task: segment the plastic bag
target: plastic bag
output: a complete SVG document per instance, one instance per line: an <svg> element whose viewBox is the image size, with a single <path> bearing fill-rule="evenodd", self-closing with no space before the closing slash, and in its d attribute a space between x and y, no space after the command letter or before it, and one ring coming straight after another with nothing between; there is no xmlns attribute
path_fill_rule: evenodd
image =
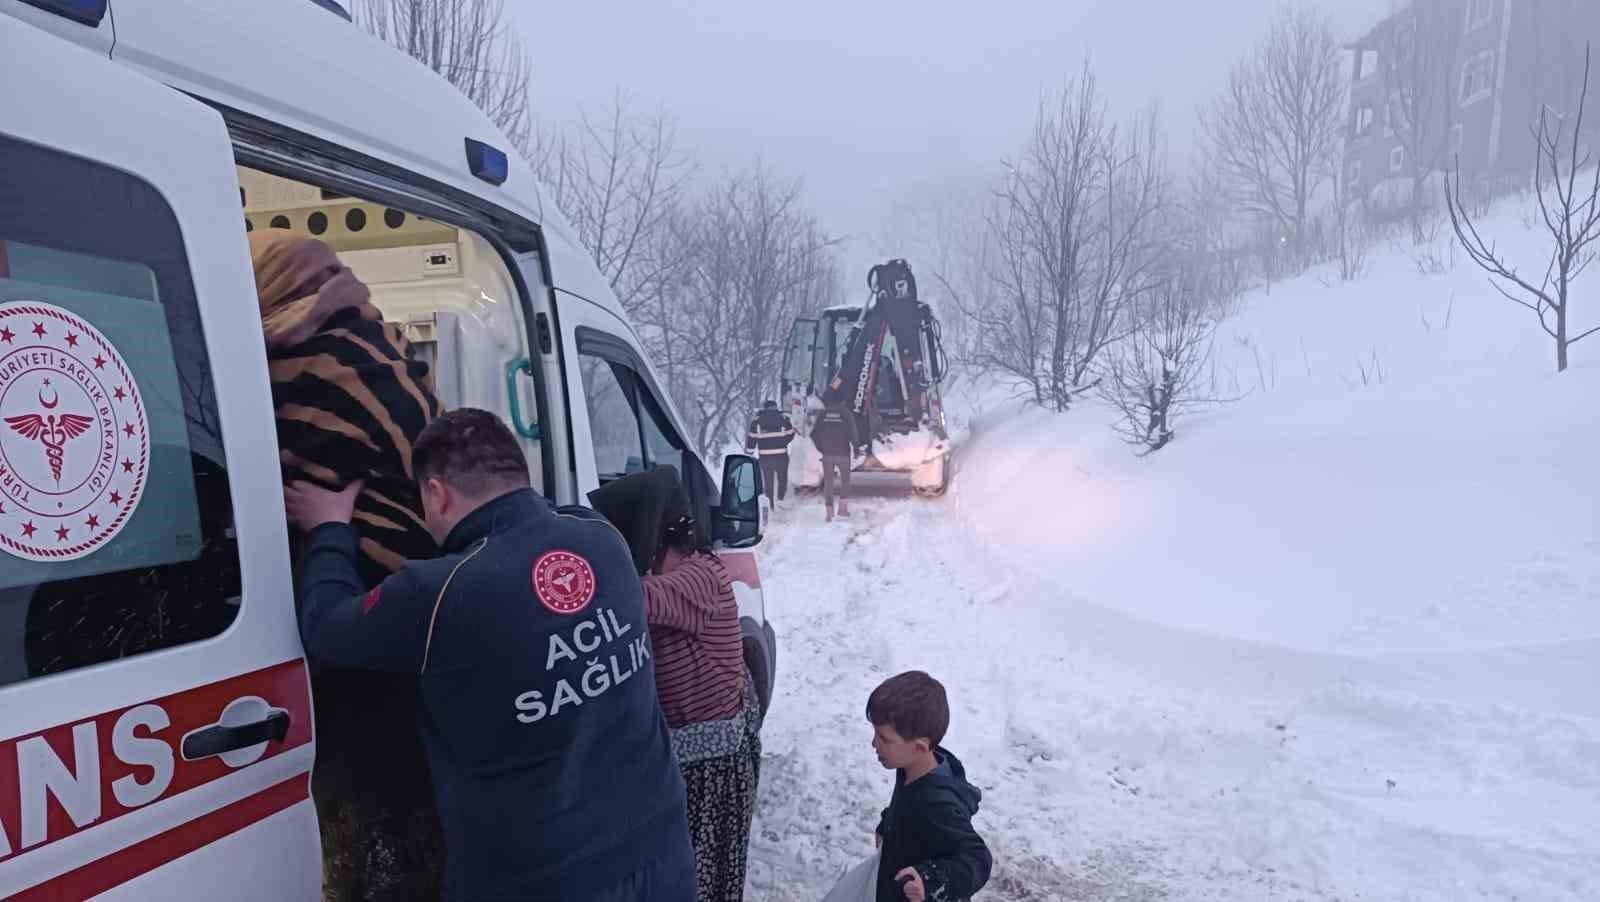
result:
<svg viewBox="0 0 1600 902"><path fill-rule="evenodd" d="M876 894L876 885L879 863L879 854L875 852L845 873L822 902L875 902Z"/></svg>

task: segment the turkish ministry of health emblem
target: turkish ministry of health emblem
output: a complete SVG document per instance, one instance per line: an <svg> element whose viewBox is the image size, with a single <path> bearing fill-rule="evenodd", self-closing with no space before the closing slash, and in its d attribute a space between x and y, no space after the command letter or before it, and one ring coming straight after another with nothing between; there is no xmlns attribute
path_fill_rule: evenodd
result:
<svg viewBox="0 0 1600 902"><path fill-rule="evenodd" d="M43 302L19 301L0 304L0 549L14 556L37 561L69 560L89 555L109 542L126 525L142 495L149 467L148 423L139 390L122 356L98 330L67 310Z"/></svg>
<svg viewBox="0 0 1600 902"><path fill-rule="evenodd" d="M536 595L544 606L552 612L565 615L575 614L585 609L596 595L595 571L585 557L562 549L544 553L535 563L532 579Z"/></svg>

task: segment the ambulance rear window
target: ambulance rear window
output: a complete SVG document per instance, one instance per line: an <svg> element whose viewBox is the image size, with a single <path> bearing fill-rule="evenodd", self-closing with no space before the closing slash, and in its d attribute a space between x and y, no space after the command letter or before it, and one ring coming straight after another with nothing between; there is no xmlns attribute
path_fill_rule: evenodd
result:
<svg viewBox="0 0 1600 902"><path fill-rule="evenodd" d="M182 238L175 216L156 190L130 175L49 150L0 138L0 171L29 174L0 183L0 685L209 638L226 629L238 612L240 578L227 473L208 358Z"/></svg>

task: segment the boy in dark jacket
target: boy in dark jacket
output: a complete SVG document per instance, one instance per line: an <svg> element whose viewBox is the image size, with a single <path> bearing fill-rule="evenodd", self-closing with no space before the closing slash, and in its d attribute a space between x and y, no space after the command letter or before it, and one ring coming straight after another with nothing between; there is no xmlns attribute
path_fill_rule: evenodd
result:
<svg viewBox="0 0 1600 902"><path fill-rule="evenodd" d="M949 709L944 686L923 671L910 671L885 680L869 697L866 713L875 730L873 746L882 765L897 770L894 792L876 830L880 853L876 902L960 902L968 899L987 883L992 862L989 849L970 824L981 799L981 791L967 782L962 764L953 754L939 746L949 724Z"/></svg>

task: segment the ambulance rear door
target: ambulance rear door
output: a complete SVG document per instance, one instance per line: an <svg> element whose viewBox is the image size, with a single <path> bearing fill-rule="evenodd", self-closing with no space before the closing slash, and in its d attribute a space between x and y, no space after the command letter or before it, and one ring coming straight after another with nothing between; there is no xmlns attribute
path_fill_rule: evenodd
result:
<svg viewBox="0 0 1600 902"><path fill-rule="evenodd" d="M320 897L320 849L308 782L313 756L311 699L296 627L270 395L231 147L220 115L200 103L10 16L0 15L0 295L0 899L146 898L313 899Z"/></svg>

